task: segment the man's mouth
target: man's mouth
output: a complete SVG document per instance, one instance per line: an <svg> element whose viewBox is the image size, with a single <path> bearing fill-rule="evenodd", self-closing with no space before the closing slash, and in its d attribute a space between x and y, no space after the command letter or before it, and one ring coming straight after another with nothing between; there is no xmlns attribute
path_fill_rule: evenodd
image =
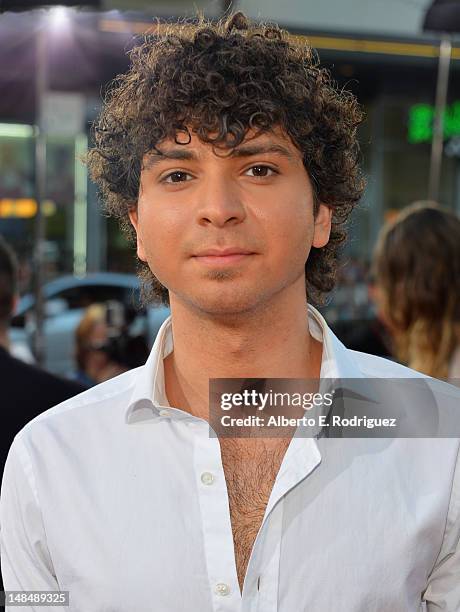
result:
<svg viewBox="0 0 460 612"><path fill-rule="evenodd" d="M229 247L224 249L214 248L205 249L193 255L193 258L200 263L214 265L226 265L240 262L253 256L257 254L256 253L247 249L236 247Z"/></svg>

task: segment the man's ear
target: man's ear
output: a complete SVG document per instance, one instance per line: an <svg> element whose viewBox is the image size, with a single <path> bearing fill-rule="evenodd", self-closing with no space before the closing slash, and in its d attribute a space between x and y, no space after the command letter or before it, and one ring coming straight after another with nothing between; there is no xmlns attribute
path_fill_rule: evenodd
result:
<svg viewBox="0 0 460 612"><path fill-rule="evenodd" d="M324 246L328 243L331 231L332 209L323 203L320 203L314 222L314 231L312 245L313 247L320 248Z"/></svg>
<svg viewBox="0 0 460 612"><path fill-rule="evenodd" d="M137 255L140 260L146 262L147 260L141 236L139 230L139 224L138 213L137 208L133 207L128 210L129 218L131 223L135 230L137 239Z"/></svg>

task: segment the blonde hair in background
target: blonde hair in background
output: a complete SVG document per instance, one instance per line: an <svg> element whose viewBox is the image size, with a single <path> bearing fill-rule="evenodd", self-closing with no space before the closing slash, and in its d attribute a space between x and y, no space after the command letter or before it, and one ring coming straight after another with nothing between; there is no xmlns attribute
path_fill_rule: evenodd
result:
<svg viewBox="0 0 460 612"><path fill-rule="evenodd" d="M373 258L373 273L379 289L382 313L392 332L397 359L412 368L436 378L446 379L449 375L449 367L454 351L460 344L460 220L451 212L443 209L434 202L416 202L401 211L399 215L384 227L378 239Z"/></svg>
<svg viewBox="0 0 460 612"><path fill-rule="evenodd" d="M83 370L86 356L93 331L97 324L105 322L106 318L107 308L105 304L95 303L86 308L84 314L77 327L75 332L76 348L76 360L79 368Z"/></svg>

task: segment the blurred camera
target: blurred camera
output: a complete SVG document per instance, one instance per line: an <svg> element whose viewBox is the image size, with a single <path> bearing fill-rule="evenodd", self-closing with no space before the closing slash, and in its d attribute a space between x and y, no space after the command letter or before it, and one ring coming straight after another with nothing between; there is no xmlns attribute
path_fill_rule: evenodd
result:
<svg viewBox="0 0 460 612"><path fill-rule="evenodd" d="M114 300L110 300L106 302L106 314L107 338L105 342L99 343L92 343L91 348L105 352L109 359L129 369L137 367L144 364L149 354L149 351L145 334L140 333L136 333L134 324L137 323L138 313L134 308L130 308L118 301Z"/></svg>

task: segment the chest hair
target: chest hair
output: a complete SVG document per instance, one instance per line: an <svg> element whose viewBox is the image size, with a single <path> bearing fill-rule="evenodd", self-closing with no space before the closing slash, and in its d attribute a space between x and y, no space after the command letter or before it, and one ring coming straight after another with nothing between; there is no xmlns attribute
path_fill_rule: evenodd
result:
<svg viewBox="0 0 460 612"><path fill-rule="evenodd" d="M262 522L271 491L290 439L282 438L268 444L262 439L246 439L224 438L220 440L222 461L226 480L235 554L235 559L239 584L242 590L248 563L255 539Z"/></svg>

